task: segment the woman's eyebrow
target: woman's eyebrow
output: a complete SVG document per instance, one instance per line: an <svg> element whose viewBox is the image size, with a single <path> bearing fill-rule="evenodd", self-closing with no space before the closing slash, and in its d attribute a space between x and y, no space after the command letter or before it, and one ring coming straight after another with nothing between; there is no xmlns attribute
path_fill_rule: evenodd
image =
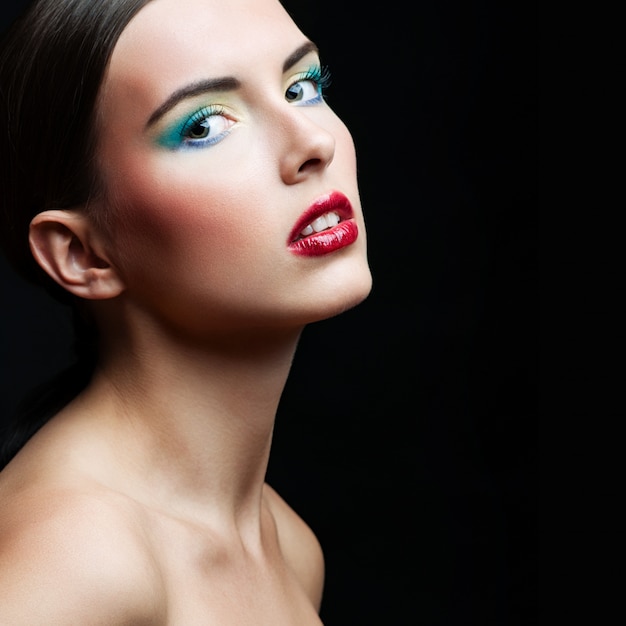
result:
<svg viewBox="0 0 626 626"><path fill-rule="evenodd" d="M200 94L213 91L231 91L240 88L240 82L236 79L232 77L221 77L223 78L210 79L204 80L190 84L176 91L167 98L167 100L154 111L148 120L145 128L148 128L155 124L161 117L181 101L187 98L193 97Z"/></svg>
<svg viewBox="0 0 626 626"><path fill-rule="evenodd" d="M196 82L181 88L169 96L166 101L157 108L151 115L146 125L146 128L153 126L159 119L180 102L185 99L196 96L203 93L214 91L232 91L238 89L241 85L240 81L233 77L220 77L222 78L209 79ZM318 53L318 47L311 41L307 41L288 56L283 65L283 72L287 71L301 60L303 57L312 52Z"/></svg>
<svg viewBox="0 0 626 626"><path fill-rule="evenodd" d="M311 41L307 41L295 50L292 54L288 56L283 65L283 73L287 71L302 59L303 57L312 52L318 53L319 52L316 44Z"/></svg>

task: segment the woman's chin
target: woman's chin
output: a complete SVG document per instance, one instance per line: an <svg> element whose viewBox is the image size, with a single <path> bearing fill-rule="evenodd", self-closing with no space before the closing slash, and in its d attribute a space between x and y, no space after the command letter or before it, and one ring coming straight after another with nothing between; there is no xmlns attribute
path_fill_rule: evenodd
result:
<svg viewBox="0 0 626 626"><path fill-rule="evenodd" d="M356 275L352 275L350 281L344 284L344 286L335 285L331 292L334 297L329 299L327 298L320 298L317 302L320 306L316 317L310 321L319 321L334 317L359 305L369 296L372 288L372 278L371 273L367 270Z"/></svg>

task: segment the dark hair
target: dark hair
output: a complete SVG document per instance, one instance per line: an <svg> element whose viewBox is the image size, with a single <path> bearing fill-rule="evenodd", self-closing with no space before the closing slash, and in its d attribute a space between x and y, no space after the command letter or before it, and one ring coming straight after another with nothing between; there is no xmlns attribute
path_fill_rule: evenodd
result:
<svg viewBox="0 0 626 626"><path fill-rule="evenodd" d="M88 206L89 199L100 194L100 182L94 159L98 94L111 54L122 31L132 18L150 0L34 0L5 33L0 44L0 125L4 135L0 141L0 245L6 258L19 275L45 288L52 296L72 307L75 321L76 362L56 380L32 395L19 411L6 437L0 455L0 469L9 461L34 432L86 385L95 367L95 330L68 292L59 287L38 265L31 254L28 239L30 222L35 215L47 209Z"/></svg>

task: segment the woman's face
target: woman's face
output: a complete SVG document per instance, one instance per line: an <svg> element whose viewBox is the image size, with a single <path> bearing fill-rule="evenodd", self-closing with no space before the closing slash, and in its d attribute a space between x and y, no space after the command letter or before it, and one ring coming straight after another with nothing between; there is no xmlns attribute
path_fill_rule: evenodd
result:
<svg viewBox="0 0 626 626"><path fill-rule="evenodd" d="M152 0L132 19L116 45L101 93L98 158L106 188L109 256L126 283L125 297L137 307L172 323L207 329L299 325L334 315L360 302L370 292L371 278L366 255L366 237L357 184L354 146L349 132L320 96L324 81L317 52L276 0ZM329 231L298 242L292 243L319 213L330 213ZM324 216L313 225L315 229L326 228Z"/></svg>

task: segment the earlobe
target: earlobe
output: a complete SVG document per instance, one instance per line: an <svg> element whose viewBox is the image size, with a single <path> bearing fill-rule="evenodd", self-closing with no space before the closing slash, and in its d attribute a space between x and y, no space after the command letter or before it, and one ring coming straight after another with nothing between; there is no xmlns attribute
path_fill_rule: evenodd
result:
<svg viewBox="0 0 626 626"><path fill-rule="evenodd" d="M104 299L116 297L124 290L124 285L115 269L108 261L98 243L98 238L89 219L85 213L74 210L59 210L53 209L41 213L34 217L30 224L29 239L32 254L41 267L63 288L79 297L87 299Z"/></svg>

